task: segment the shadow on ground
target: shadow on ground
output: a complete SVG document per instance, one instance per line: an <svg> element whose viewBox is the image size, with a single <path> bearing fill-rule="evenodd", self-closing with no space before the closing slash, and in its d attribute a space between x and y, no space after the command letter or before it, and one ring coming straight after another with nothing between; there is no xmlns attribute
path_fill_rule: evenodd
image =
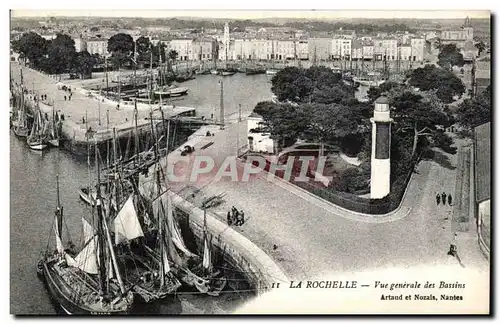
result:
<svg viewBox="0 0 500 324"><path fill-rule="evenodd" d="M448 156L440 150L433 150L426 154L426 156L422 158L426 160L431 160L437 163L443 167L451 170L455 170L456 168L451 162Z"/></svg>

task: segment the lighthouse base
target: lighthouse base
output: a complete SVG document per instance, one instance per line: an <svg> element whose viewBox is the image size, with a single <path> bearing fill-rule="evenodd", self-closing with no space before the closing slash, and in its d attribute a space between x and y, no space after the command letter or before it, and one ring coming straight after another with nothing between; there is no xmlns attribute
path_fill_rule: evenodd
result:
<svg viewBox="0 0 500 324"><path fill-rule="evenodd" d="M377 159L371 159L371 182L370 199L379 199L383 198L389 194L390 190L390 159L383 159L385 160Z"/></svg>

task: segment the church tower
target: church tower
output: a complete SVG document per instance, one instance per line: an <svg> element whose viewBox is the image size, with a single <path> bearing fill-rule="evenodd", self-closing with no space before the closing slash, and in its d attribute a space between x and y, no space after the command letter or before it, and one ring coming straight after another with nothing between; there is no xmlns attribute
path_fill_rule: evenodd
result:
<svg viewBox="0 0 500 324"><path fill-rule="evenodd" d="M385 97L379 97L375 102L374 117L370 119L372 126L372 142L371 165L371 188L370 197L373 199L382 199L390 193L390 173L391 129L392 120L390 117L389 100Z"/></svg>
<svg viewBox="0 0 500 324"><path fill-rule="evenodd" d="M465 39L468 41L472 41L473 39L473 30L469 17L466 17L464 24L463 29L465 33Z"/></svg>

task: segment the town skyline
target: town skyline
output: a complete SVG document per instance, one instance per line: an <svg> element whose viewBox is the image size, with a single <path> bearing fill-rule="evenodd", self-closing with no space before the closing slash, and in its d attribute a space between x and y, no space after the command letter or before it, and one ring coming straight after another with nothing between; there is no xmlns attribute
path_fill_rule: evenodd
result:
<svg viewBox="0 0 500 324"><path fill-rule="evenodd" d="M151 10L135 10L131 9L123 10L45 10L43 9L37 10L11 9L11 18L17 18L56 17L72 17L135 18L179 18L188 19L193 18L216 19L267 19L278 18L323 20L338 19L360 19L364 18L377 19L462 19L467 16L472 19L488 19L491 14L489 10L393 10L298 10L294 9L284 10L257 10L253 9L223 10L210 9L202 10L181 10L173 9Z"/></svg>

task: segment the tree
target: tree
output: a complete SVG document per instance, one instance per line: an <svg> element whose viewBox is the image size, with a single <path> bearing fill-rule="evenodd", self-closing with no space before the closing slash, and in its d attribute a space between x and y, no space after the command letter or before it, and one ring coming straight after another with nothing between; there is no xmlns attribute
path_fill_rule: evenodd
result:
<svg viewBox="0 0 500 324"><path fill-rule="evenodd" d="M488 86L485 91L484 91L472 99L467 99L462 102L458 107L456 114L456 118L458 123L463 126L469 129L469 130L480 125L491 121L491 116L492 112L491 107L491 86Z"/></svg>
<svg viewBox="0 0 500 324"><path fill-rule="evenodd" d="M461 67L464 65L464 61L463 56L458 49L455 44L448 44L441 47L440 53L438 55L438 60L437 64L442 67L446 69L451 71L453 66L457 66Z"/></svg>
<svg viewBox="0 0 500 324"><path fill-rule="evenodd" d="M24 55L25 59L26 58L35 65L36 65L39 60L47 54L48 42L41 36L34 32L29 32L24 34L16 41L12 41L11 44L14 51Z"/></svg>
<svg viewBox="0 0 500 324"><path fill-rule="evenodd" d="M76 53L74 40L70 36L63 34L57 34L55 39L51 40L49 43L47 53L47 64L46 68L47 72L55 74L61 74L67 72L71 68L72 62Z"/></svg>
<svg viewBox="0 0 500 324"><path fill-rule="evenodd" d="M168 54L169 59L175 62L177 59L179 55L177 51L175 50L170 50Z"/></svg>
<svg viewBox="0 0 500 324"><path fill-rule="evenodd" d="M465 91L465 87L460 79L454 74L451 71L440 68L433 65L427 65L424 67L413 70L409 78L409 84L423 91L436 90L438 98L445 103L452 103L454 95L462 95Z"/></svg>
<svg viewBox="0 0 500 324"><path fill-rule="evenodd" d="M81 79L83 79L87 77L91 77L92 73L92 69L97 63L97 58L86 51L82 51L75 54L72 64L72 71L73 71L79 74Z"/></svg>
<svg viewBox="0 0 500 324"><path fill-rule="evenodd" d="M391 116L394 120L394 129L395 133L401 133L401 135L409 134L413 139L411 151L411 157L415 156L419 138L422 137L428 137L432 138L439 129L449 127L451 122L444 110L445 108L444 104L438 99L436 94L432 92L417 92L409 88L394 88L388 93L388 98L393 108Z"/></svg>
<svg viewBox="0 0 500 324"><path fill-rule="evenodd" d="M302 69L294 67L287 67L284 69L279 71L271 80L272 85L271 90L277 97L278 100L283 102L287 101L294 102L299 102L307 100L313 89L313 85L310 79L305 76Z"/></svg>
<svg viewBox="0 0 500 324"><path fill-rule="evenodd" d="M482 55L481 54L486 48L486 47L483 41L481 40L479 40L479 41L475 43L475 46L478 50L478 55Z"/></svg>
<svg viewBox="0 0 500 324"><path fill-rule="evenodd" d="M123 65L130 60L131 56L134 51L134 42L132 37L128 34L123 33L119 33L111 37L108 41L108 51L112 54L112 58L113 64L119 66Z"/></svg>
<svg viewBox="0 0 500 324"><path fill-rule="evenodd" d="M336 103L345 103L354 97L355 87L347 84L343 81L341 73L334 73L331 69L324 67L312 67L308 69L303 69L295 67L287 67L276 74L271 81L272 86L271 90L277 97L279 101L300 103L315 102L327 104Z"/></svg>
<svg viewBox="0 0 500 324"><path fill-rule="evenodd" d="M148 62L149 64L152 51L152 43L151 43L149 38L142 36L136 40L135 45L135 50L137 54L137 62L143 62L141 63Z"/></svg>
<svg viewBox="0 0 500 324"><path fill-rule="evenodd" d="M370 87L368 90L367 94L370 101L372 103L381 96L385 93L389 91L393 88L395 87L399 87L401 84L392 81L388 81L383 83L377 87Z"/></svg>
<svg viewBox="0 0 500 324"><path fill-rule="evenodd" d="M268 101L263 102L259 102L254 109L254 112L262 116L263 120L260 125L259 131L270 133L275 145L275 153L278 153L280 147L281 147L287 142L294 142L305 129L307 126L307 118L304 112L304 110L296 106L288 104L278 104Z"/></svg>

